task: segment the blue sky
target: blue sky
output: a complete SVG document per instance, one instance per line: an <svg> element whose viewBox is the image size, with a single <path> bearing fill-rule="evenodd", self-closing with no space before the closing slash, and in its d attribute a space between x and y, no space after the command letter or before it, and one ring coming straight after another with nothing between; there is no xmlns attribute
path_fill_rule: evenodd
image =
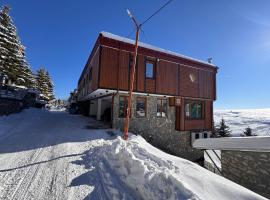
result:
<svg viewBox="0 0 270 200"><path fill-rule="evenodd" d="M230 0L226 1L206 0L175 0L143 27L145 35L141 35L141 41L199 59L205 60L209 57L213 57L213 62L220 67L217 79L217 100L215 104L215 109L256 108L270 107L270 11L270 0L264 0L257 1L251 0ZM15 0L1 0L0 4L8 4L11 8L11 14L18 29L18 32L23 44L27 47L27 54L28 60L34 70L43 67L47 68L51 74L55 85L55 93L58 98L67 97L70 91L76 87L77 81L100 31L106 31L125 36L132 32L133 26L126 12L127 7L131 10L138 20L142 21L168 0L121 0L117 1L85 0L48 0L44 1L30 0L19 1Z"/></svg>

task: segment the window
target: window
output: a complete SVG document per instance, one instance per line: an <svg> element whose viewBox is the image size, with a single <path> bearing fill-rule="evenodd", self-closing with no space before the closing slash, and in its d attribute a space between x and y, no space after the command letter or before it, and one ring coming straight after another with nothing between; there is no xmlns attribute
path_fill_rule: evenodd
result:
<svg viewBox="0 0 270 200"><path fill-rule="evenodd" d="M136 116L139 117L145 117L146 115L146 98L144 97L137 97L136 112Z"/></svg>
<svg viewBox="0 0 270 200"><path fill-rule="evenodd" d="M150 79L154 78L154 63L149 61L146 62L145 77L148 78L152 78Z"/></svg>
<svg viewBox="0 0 270 200"><path fill-rule="evenodd" d="M166 117L167 115L167 99L158 99L157 102L157 117Z"/></svg>
<svg viewBox="0 0 270 200"><path fill-rule="evenodd" d="M202 119L202 105L203 105L201 101L187 101L185 104L185 117L189 119Z"/></svg>
<svg viewBox="0 0 270 200"><path fill-rule="evenodd" d="M128 97L126 96L120 96L119 99L119 118L125 118L127 115L128 101ZM131 113L130 111L130 115L131 117Z"/></svg>

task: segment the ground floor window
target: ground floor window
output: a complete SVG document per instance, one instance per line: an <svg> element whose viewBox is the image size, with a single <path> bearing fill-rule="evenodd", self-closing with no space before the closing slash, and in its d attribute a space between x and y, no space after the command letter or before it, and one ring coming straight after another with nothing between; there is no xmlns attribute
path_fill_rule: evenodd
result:
<svg viewBox="0 0 270 200"><path fill-rule="evenodd" d="M147 101L145 97L137 97L136 108L136 116L139 117L145 117L146 115L146 103Z"/></svg>
<svg viewBox="0 0 270 200"><path fill-rule="evenodd" d="M203 107L203 102L198 100L186 100L185 105L185 117L188 119L202 119L203 117L202 113Z"/></svg>
<svg viewBox="0 0 270 200"><path fill-rule="evenodd" d="M128 101L128 97L126 96L120 96L119 99L119 118L123 118L127 116ZM131 115L131 112L130 113Z"/></svg>
<svg viewBox="0 0 270 200"><path fill-rule="evenodd" d="M158 99L157 102L157 117L166 117L167 115L167 99Z"/></svg>

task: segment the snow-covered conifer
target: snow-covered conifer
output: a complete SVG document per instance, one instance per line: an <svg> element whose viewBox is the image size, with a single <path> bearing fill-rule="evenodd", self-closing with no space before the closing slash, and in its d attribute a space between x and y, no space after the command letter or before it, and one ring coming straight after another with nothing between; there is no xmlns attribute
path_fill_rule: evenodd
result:
<svg viewBox="0 0 270 200"><path fill-rule="evenodd" d="M33 74L26 60L25 55L25 47L21 43L17 33L17 30L12 19L9 15L9 7L3 6L0 12L0 51L1 49L0 58L0 70L2 74L7 76L9 80L10 80L14 83L19 83L27 87L33 87L35 82Z"/></svg>
<svg viewBox="0 0 270 200"><path fill-rule="evenodd" d="M217 132L220 137L226 137L230 136L231 131L230 130L229 126L227 126L224 119L222 118L220 122L220 124L218 128L217 127Z"/></svg>
<svg viewBox="0 0 270 200"><path fill-rule="evenodd" d="M51 79L48 70L47 72L44 68L40 68L42 69L37 70L36 80L37 88L41 93L42 94L49 100L50 100L54 99L53 88L54 86Z"/></svg>

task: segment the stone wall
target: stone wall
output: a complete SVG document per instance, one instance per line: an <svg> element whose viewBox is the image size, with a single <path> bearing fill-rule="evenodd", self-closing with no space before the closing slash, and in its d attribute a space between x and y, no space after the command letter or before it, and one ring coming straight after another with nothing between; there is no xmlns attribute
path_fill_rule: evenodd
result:
<svg viewBox="0 0 270 200"><path fill-rule="evenodd" d="M168 104L167 111L167 117L163 118L157 117L157 101L158 97L151 96L147 96L147 106L146 117L140 118L136 117L136 98L138 95L133 96L132 110L130 122L130 127L129 131L138 134L142 135L145 139L153 145L165 151L174 155L182 157L189 160L194 161L199 159L203 157L203 153L201 150L197 150L191 147L191 137L189 131L175 131L175 107L170 107ZM114 99L113 114L113 127L123 129L124 118L119 118L119 94L117 94Z"/></svg>
<svg viewBox="0 0 270 200"><path fill-rule="evenodd" d="M0 116L3 115L8 115L8 114L20 112L22 110L24 106L22 102L22 101L14 99L0 98Z"/></svg>
<svg viewBox="0 0 270 200"><path fill-rule="evenodd" d="M251 190L265 197L270 199L270 152L260 152L238 151L234 151L222 150L221 155L222 172L223 176Z"/></svg>

